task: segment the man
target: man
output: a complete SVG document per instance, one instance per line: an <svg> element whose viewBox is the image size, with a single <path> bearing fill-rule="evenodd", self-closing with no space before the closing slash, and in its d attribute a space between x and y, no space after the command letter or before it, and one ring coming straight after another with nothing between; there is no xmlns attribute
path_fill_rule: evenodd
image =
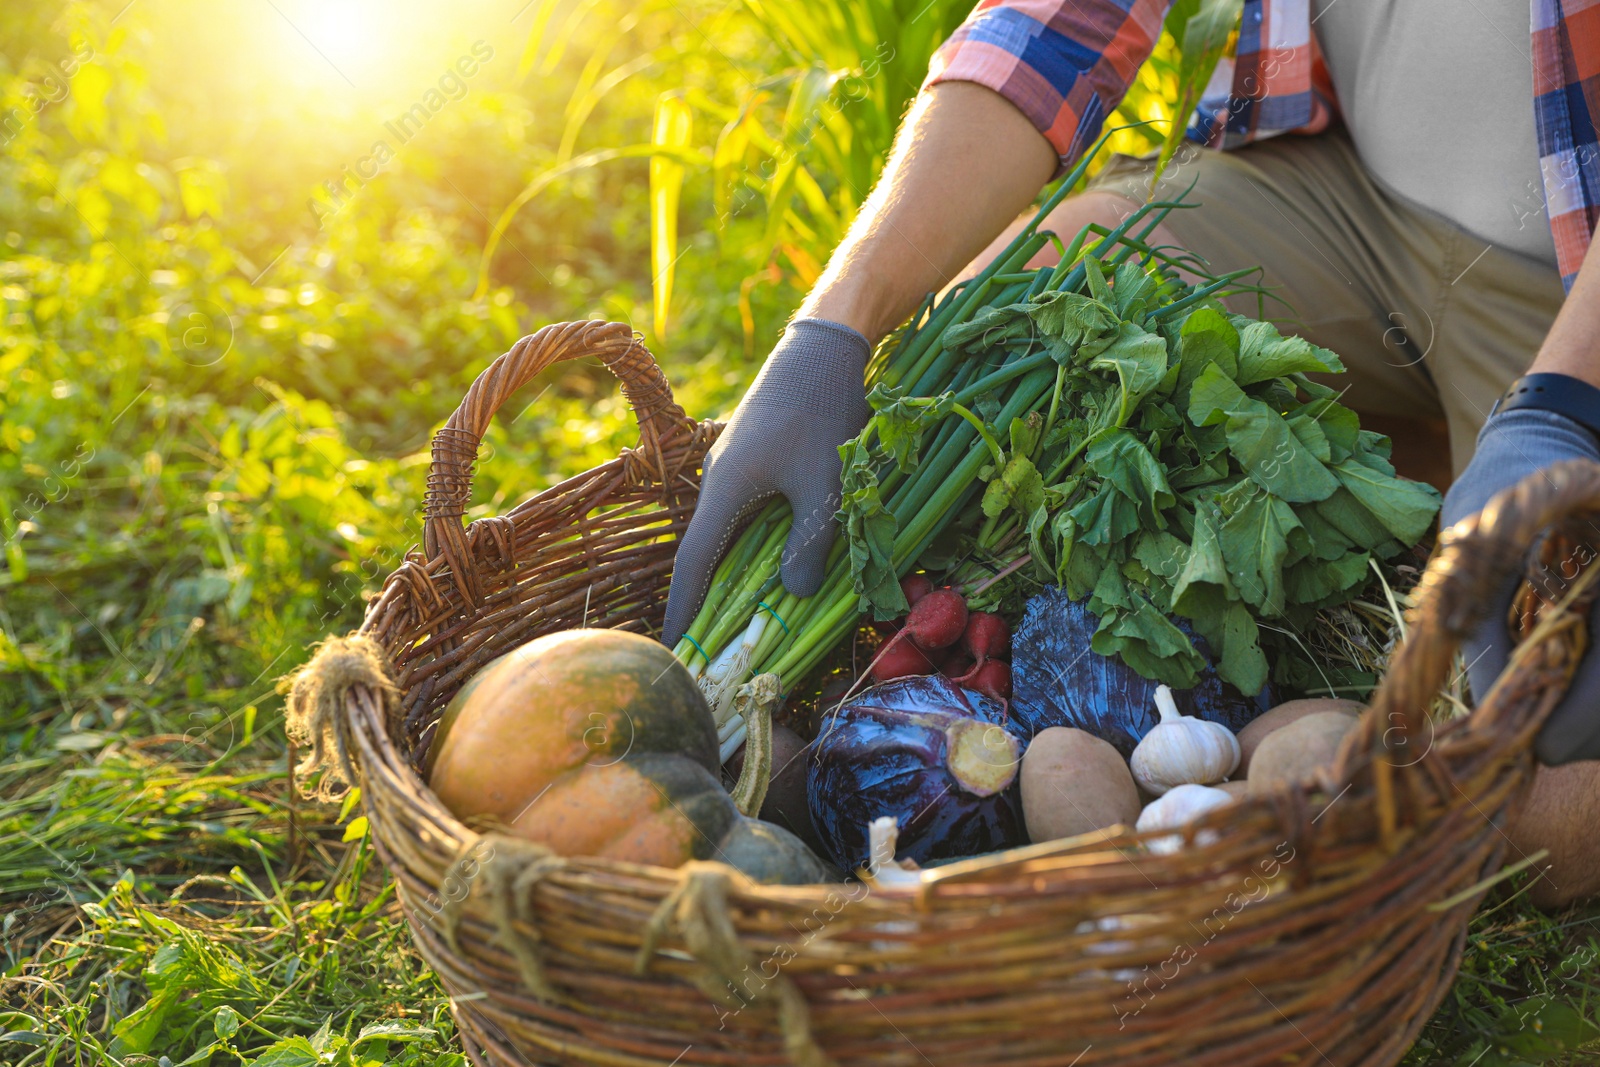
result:
<svg viewBox="0 0 1600 1067"><path fill-rule="evenodd" d="M1442 509L1446 525L1478 511L1494 494L1553 462L1600 458L1600 255L1585 257L1600 205L1600 2L1531 0L1506 0L1246 0L1235 58L1222 63L1189 135L1228 152L1189 150L1159 184L1158 196L1188 187L1196 209L1173 213L1155 240L1197 252L1219 272L1256 264L1295 316L1285 326L1340 354L1350 368L1345 401L1406 444L1442 424L1456 478ZM984 263L1043 185L1090 146L1158 36L1165 0L984 0L941 51L901 130L882 179L707 459L700 506L678 552L665 627L670 644L693 618L721 549L752 506L781 492L797 516L781 567L787 589L808 596L821 584L839 493L838 445L858 432L868 416L862 377L870 347L975 258ZM1549 904L1600 890L1600 860L1588 843L1600 813L1598 765L1600 736L1600 655L1590 655L1537 741L1543 768L1515 843L1525 854L1549 846L1554 866L1534 894ZM1045 225L1066 236L1093 222L1112 227L1149 191L1153 164L1119 157L1083 194L1065 200ZM1500 609L1468 650L1475 692L1485 692L1505 662L1509 643Z"/></svg>

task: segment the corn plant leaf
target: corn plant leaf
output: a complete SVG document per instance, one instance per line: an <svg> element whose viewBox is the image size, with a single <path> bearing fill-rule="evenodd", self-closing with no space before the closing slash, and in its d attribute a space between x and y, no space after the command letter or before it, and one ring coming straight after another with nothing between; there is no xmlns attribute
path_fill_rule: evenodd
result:
<svg viewBox="0 0 1600 1067"><path fill-rule="evenodd" d="M558 0L537 0L534 6L534 11L530 31L517 65L515 77L518 82L523 81L533 70L545 46L545 30L554 10L558 5Z"/></svg>
<svg viewBox="0 0 1600 1067"><path fill-rule="evenodd" d="M712 161L714 206L720 230L725 231L733 212L733 201L751 143L751 127L754 122L753 114L742 109L737 116L723 127L713 150Z"/></svg>
<svg viewBox="0 0 1600 1067"><path fill-rule="evenodd" d="M653 311L653 331L660 339L667 335L670 308L677 259L679 199L686 168L676 153L687 149L692 139L692 113L681 93L667 92L658 97L651 144L653 148L670 150L651 154L649 169Z"/></svg>

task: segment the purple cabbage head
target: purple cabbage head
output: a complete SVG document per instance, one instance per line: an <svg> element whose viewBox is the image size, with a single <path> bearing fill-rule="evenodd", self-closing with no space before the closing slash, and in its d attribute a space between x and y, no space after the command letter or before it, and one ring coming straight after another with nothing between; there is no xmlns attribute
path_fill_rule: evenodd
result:
<svg viewBox="0 0 1600 1067"><path fill-rule="evenodd" d="M1160 718L1153 700L1158 683L1142 676L1117 657L1101 655L1091 650L1091 640L1101 621L1082 601L1072 601L1060 587L1048 587L1028 601L1024 618L1012 638L1013 700L1010 711L1019 735L1029 740L1042 729L1061 725L1085 730L1111 743L1126 758ZM1245 695L1216 676L1209 647L1184 618L1172 618L1208 664L1195 688L1173 692L1179 712L1222 724L1235 733L1277 702L1270 682L1259 694Z"/></svg>
<svg viewBox="0 0 1600 1067"><path fill-rule="evenodd" d="M894 816L899 826L897 858L924 863L1009 848L1026 842L1017 774L1024 745L1008 721L1003 703L959 687L940 675L899 679L869 688L823 721L808 772L808 806L826 856L847 872L865 864L868 858L868 824L877 817Z"/></svg>

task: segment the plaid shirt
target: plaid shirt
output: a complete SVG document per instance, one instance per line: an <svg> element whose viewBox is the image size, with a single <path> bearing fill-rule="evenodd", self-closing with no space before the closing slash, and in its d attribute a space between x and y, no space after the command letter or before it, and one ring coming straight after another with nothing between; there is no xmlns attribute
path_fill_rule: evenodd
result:
<svg viewBox="0 0 1600 1067"><path fill-rule="evenodd" d="M1052 143L1065 165L1075 160L1094 140L1152 50L1171 0L983 0L935 56L926 84L970 80L996 90L1018 107ZM1570 288L1584 257L1600 213L1600 0L1530 0L1536 127L1546 205L1564 283ZM1326 128L1337 112L1332 86L1311 29L1309 0L1245 0L1236 53L1220 62L1187 131L1190 138L1212 147L1229 148L1285 132L1314 133Z"/></svg>

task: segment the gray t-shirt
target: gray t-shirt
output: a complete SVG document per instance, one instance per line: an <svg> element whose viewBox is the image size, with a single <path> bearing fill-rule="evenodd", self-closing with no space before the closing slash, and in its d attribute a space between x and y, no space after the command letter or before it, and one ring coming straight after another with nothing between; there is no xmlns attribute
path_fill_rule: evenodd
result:
<svg viewBox="0 0 1600 1067"><path fill-rule="evenodd" d="M1397 196L1436 213L1482 239L1556 266L1555 252L1544 205L1533 119L1529 0L1312 0L1313 28L1322 47L1348 129L1361 160L1376 181Z"/></svg>

